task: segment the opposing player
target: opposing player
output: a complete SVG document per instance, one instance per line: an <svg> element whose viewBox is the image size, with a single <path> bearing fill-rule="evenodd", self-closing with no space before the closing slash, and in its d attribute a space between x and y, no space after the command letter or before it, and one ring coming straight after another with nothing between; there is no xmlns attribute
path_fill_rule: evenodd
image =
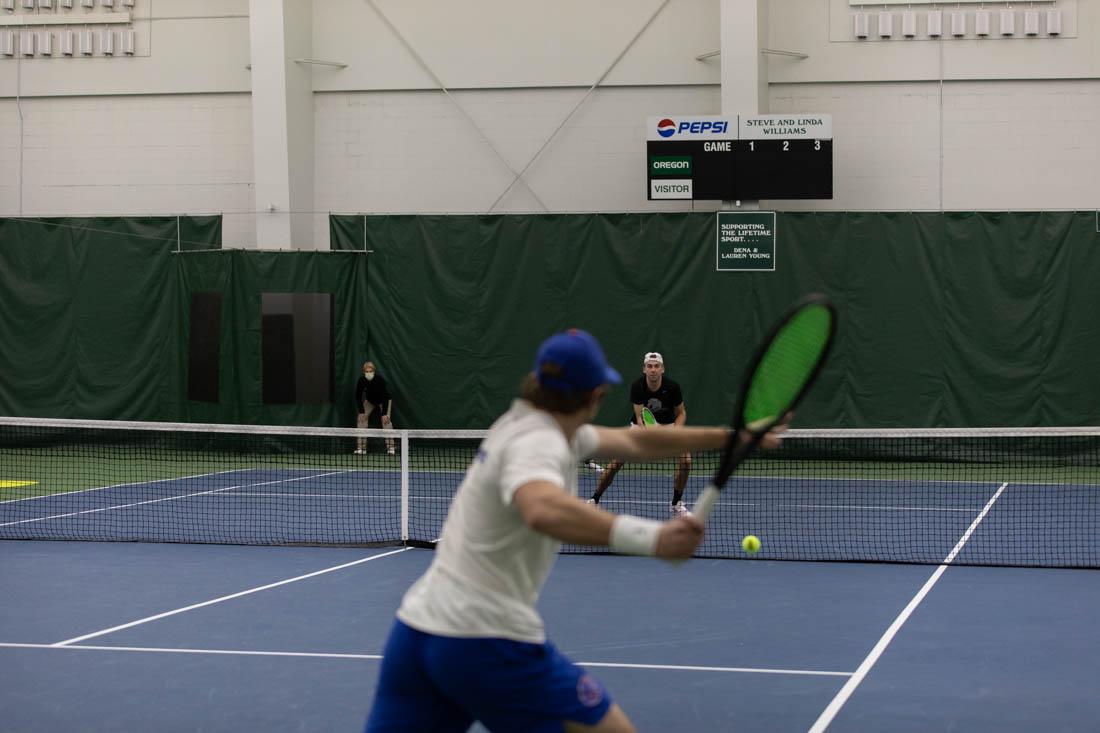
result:
<svg viewBox="0 0 1100 733"><path fill-rule="evenodd" d="M639 426L643 424L641 413L643 408L650 409L659 426L669 425L684 426L687 415L680 384L664 376L664 360L661 354L655 351L646 353L643 360L643 375L630 385L630 398L633 410L630 426ZM671 514L681 516L689 514L682 499L690 473L692 460L690 452L684 452L679 457L673 484L673 493L669 509ZM609 462L600 475L596 490L588 503L597 504L624 464L620 457Z"/></svg>
<svg viewBox="0 0 1100 733"><path fill-rule="evenodd" d="M587 424L597 411L608 385L621 382L593 336L573 330L550 337L539 347L533 372L524 379L521 398L490 427L454 499L430 568L405 594L386 644L374 704L366 726L367 733L399 731L465 731L476 719L491 731L630 733L635 729L599 681L564 656L548 641L535 604L562 542L609 546L617 552L673 559L690 558L703 537L703 524L693 517L676 517L664 522L607 513L576 498L579 460L591 456L622 456L629 459L651 459L722 446L728 435L726 428L684 428L640 430L602 428ZM778 446L778 434L767 434L764 445Z"/></svg>

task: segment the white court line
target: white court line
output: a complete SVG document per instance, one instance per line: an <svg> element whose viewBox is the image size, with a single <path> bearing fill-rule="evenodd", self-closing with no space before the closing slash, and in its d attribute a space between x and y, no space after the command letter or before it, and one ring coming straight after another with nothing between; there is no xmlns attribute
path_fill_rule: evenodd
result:
<svg viewBox="0 0 1100 733"><path fill-rule="evenodd" d="M583 666L609 668L646 669L678 671L730 672L764 674L826 676L835 676L850 677L852 673L835 671L803 670L764 668L700 666L688 665L638 664L595 662L583 661L576 664Z"/></svg>
<svg viewBox="0 0 1100 733"><path fill-rule="evenodd" d="M980 479L933 479L911 478L888 478L876 477L868 478L833 476L825 476L785 475L781 474L761 476L745 475L735 473L729 480L729 486L726 490L735 489L738 482L759 481L778 483L806 483L811 482L815 484L832 483L864 483L917 485L921 486L932 485L948 485L965 484L977 489L995 485L999 482ZM636 474L635 477L648 477L654 474ZM1052 482L1052 485L1066 485L1066 482ZM671 472L667 474L661 473L659 477L672 476ZM1012 482L1030 485L1033 482ZM1074 486L1088 484L1070 484Z"/></svg>
<svg viewBox="0 0 1100 733"><path fill-rule="evenodd" d="M209 649L108 646L96 645L74 645L61 646L54 644L0 643L0 648L26 648L30 649L112 651L193 654L292 657L380 660L383 655L361 654L324 653Z"/></svg>
<svg viewBox="0 0 1100 733"><path fill-rule="evenodd" d="M354 566L377 559L408 551L413 548L406 547L357 560L246 590L162 613L62 641L49 645L53 647L62 647L79 642L182 613L288 584Z"/></svg>
<svg viewBox="0 0 1100 733"><path fill-rule="evenodd" d="M260 492L244 491L235 491L227 494L218 494L219 498L243 497L262 498L272 497L277 498L335 498L390 501L401 501L401 496L392 494L381 495L375 494L317 493ZM445 497L422 495L411 495L410 500L419 501L450 502L454 500L453 496Z"/></svg>
<svg viewBox="0 0 1100 733"><path fill-rule="evenodd" d="M263 471L282 471L287 469L255 466L182 476L159 479L138 481L60 492L42 494L14 499L0 500L0 504L47 499L51 497L61 496L133 486L142 486L174 481L183 481L231 473ZM373 470L358 468L332 468L328 469L321 469L333 473L393 473L393 469L383 469ZM289 469L293 470L313 470L311 469Z"/></svg>
<svg viewBox="0 0 1100 733"><path fill-rule="evenodd" d="M0 527L4 527L91 514L119 509L124 509L169 501L173 501L207 495L212 495L236 489L283 483L287 483L332 475L340 472L333 472L308 476L245 484L198 492L193 492L143 501L109 506L41 517L37 517L4 523L0 523Z"/></svg>
<svg viewBox="0 0 1100 733"><path fill-rule="evenodd" d="M173 477L161 479L131 482L62 492L57 492L0 501L1 504L42 499L47 499L51 497L60 496L132 486L141 486L161 483L169 481L188 480L217 475L256 469L228 469L228 470L184 476Z"/></svg>
<svg viewBox="0 0 1100 733"><path fill-rule="evenodd" d="M864 511L905 511L928 512L962 512L967 513L973 511L973 507L966 508L914 506L866 505L839 505L817 504L775 504L774 506L782 508L855 510ZM767 502L760 503L767 506Z"/></svg>
<svg viewBox="0 0 1100 733"><path fill-rule="evenodd" d="M270 484L302 480L302 477L276 481L242 485L205 492L220 498L242 497L267 498L308 499L314 498L383 501L400 501L400 496L371 494L266 492L237 490ZM855 505L819 504L795 504L773 503L767 501L753 502L719 501L719 506L758 507L868 511L928 512L969 513L973 508L964 508L925 506ZM606 499L600 504L615 505L657 506L669 504L663 500ZM454 501L452 496L418 495L412 493L409 500L441 503ZM40 521L36 519L23 520L23 522ZM42 499L54 495L43 495Z"/></svg>
<svg viewBox="0 0 1100 733"><path fill-rule="evenodd" d="M18 643L0 643L0 648L60 649L75 650L193 654L313 658L365 660L381 660L384 656L376 654L356 654L239 650L179 648L135 647L89 645L75 645L63 646L44 644ZM737 667L649 664L632 663L592 662L584 661L576 664L589 667L681 671L791 675L836 676L848 677L852 674L847 672Z"/></svg>
<svg viewBox="0 0 1100 733"><path fill-rule="evenodd" d="M620 499L602 499L599 505L670 505L670 499L656 500L642 500ZM717 503L722 506L734 506L747 507L756 506L757 502L744 502L730 501L726 502L720 501Z"/></svg>
<svg viewBox="0 0 1100 733"><path fill-rule="evenodd" d="M971 523L969 527L950 552L904 609L900 613L845 684L825 709L807 733L821 733L825 731L883 653L902 626L935 585L948 567L965 545L981 522L1009 484L1007 482L1002 484Z"/></svg>
<svg viewBox="0 0 1100 733"><path fill-rule="evenodd" d="M728 507L732 506L741 507L768 507L783 508L816 509L856 510L865 511L912 511L935 512L959 512L966 513L974 510L972 508L931 507L875 505L838 505L816 504L791 504L773 503L765 501L757 502L751 502L723 501L719 500L717 506ZM651 500L627 500L605 499L600 502L601 506L605 504L610 505L667 505L669 501Z"/></svg>
<svg viewBox="0 0 1100 733"><path fill-rule="evenodd" d="M969 513L973 508L921 506L859 505L809 504L773 504L769 502L727 502L719 501L718 506L757 506L785 508L870 511ZM325 498L382 501L400 501L400 496L394 495L330 493L303 493L235 491L218 495L223 498L238 497L269 498ZM605 500L600 504L617 505L666 505L669 501L657 500ZM409 501L452 502L454 497L447 497L412 494Z"/></svg>

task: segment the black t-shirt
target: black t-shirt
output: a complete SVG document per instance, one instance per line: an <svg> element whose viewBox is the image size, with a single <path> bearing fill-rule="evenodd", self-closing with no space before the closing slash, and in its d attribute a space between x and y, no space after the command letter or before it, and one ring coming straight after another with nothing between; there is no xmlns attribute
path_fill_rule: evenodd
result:
<svg viewBox="0 0 1100 733"><path fill-rule="evenodd" d="M664 376L660 386L656 391L649 391L644 374L630 385L630 399L633 404L648 407L659 424L669 424L675 422L676 412L675 408L683 403L683 397L679 384ZM632 411L630 422L634 422L634 415Z"/></svg>
<svg viewBox="0 0 1100 733"><path fill-rule="evenodd" d="M373 380L368 380L361 374L356 385L356 399L357 411L362 413L364 400L375 406L384 409L390 398L385 381L381 375L376 373Z"/></svg>

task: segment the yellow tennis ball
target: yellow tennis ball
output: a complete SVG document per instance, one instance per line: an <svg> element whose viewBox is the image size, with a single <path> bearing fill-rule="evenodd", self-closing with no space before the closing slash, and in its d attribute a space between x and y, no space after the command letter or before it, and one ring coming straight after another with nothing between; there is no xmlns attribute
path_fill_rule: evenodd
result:
<svg viewBox="0 0 1100 733"><path fill-rule="evenodd" d="M748 535L743 538L741 545L744 551L750 554L753 554L759 551L761 547L761 541L754 535Z"/></svg>

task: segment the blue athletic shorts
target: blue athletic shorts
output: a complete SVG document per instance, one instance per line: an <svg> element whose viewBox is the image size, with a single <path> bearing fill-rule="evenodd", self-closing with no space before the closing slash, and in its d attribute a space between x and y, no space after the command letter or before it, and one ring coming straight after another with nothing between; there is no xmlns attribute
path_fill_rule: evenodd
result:
<svg viewBox="0 0 1100 733"><path fill-rule="evenodd" d="M419 632L396 619L387 641L373 706L366 725L366 733L466 731L476 719L494 733L519 732L530 733L561 732L563 719L594 726L606 715L612 701L601 683L559 652L551 643L537 644L490 638L451 638Z"/></svg>

